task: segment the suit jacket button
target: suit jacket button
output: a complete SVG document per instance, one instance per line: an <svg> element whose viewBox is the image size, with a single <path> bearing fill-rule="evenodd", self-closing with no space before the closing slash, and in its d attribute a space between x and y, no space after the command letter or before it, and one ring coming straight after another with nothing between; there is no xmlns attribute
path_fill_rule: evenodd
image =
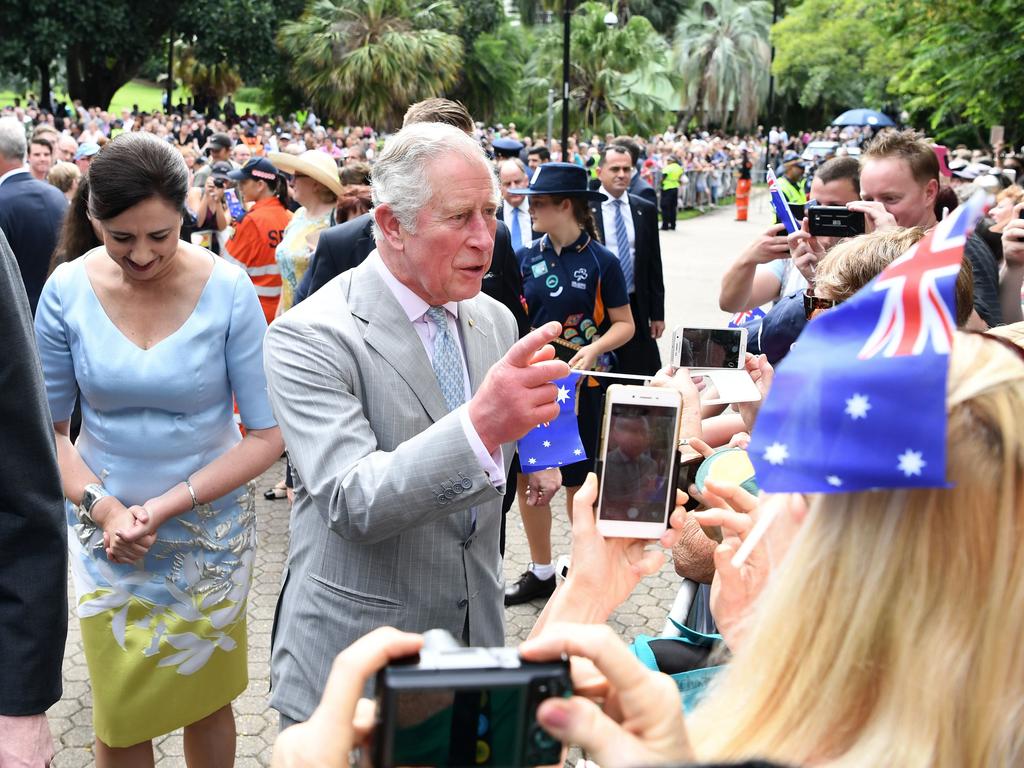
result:
<svg viewBox="0 0 1024 768"><path fill-rule="evenodd" d="M457 604L459 608L464 608L468 606L468 600L464 598L460 600Z"/></svg>

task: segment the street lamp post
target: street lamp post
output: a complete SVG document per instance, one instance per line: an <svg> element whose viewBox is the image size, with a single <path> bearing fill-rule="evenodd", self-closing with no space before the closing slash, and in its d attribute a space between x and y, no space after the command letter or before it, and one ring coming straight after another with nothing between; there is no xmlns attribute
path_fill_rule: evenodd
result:
<svg viewBox="0 0 1024 768"><path fill-rule="evenodd" d="M563 87L562 102L561 161L567 162L569 130L570 54L571 21L572 9L571 0L564 0L563 15Z"/></svg>

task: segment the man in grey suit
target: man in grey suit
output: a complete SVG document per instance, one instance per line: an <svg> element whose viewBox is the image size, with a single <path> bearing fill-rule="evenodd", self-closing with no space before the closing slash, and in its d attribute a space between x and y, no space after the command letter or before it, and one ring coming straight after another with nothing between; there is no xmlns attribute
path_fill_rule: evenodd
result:
<svg viewBox="0 0 1024 768"><path fill-rule="evenodd" d="M558 413L554 380L569 373L546 344L561 333L559 323L548 324L520 340L510 311L479 291L491 257L499 198L495 177L479 145L459 129L436 123L417 123L389 138L373 171L375 250L361 265L337 277L273 324L264 341L269 393L297 474L289 556L273 639L271 705L281 713L282 727L307 719L318 702L335 655L371 629L388 624L410 632L442 627L472 645L504 645L503 582L498 545L502 495L514 440Z"/></svg>

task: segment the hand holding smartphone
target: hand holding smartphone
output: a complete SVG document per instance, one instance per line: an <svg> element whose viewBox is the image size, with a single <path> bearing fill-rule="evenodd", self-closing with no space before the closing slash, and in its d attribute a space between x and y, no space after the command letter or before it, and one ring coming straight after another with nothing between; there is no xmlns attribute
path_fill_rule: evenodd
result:
<svg viewBox="0 0 1024 768"><path fill-rule="evenodd" d="M658 539L667 530L669 517L675 506L677 473L679 468L678 445L682 400L680 392L672 388L611 385L606 394L601 443L598 459L600 480L597 508L597 529L603 536L645 539Z"/></svg>

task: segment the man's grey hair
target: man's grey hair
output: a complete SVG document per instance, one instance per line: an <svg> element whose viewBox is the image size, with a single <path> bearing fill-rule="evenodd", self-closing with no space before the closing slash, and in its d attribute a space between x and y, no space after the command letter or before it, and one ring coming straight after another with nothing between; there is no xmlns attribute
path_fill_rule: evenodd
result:
<svg viewBox="0 0 1024 768"><path fill-rule="evenodd" d="M504 165L509 164L515 165L522 174L528 178L530 177L530 171L524 163L518 158L505 158L498 165L499 176Z"/></svg>
<svg viewBox="0 0 1024 768"><path fill-rule="evenodd" d="M0 156L10 160L24 161L27 148L26 132L21 122L16 118L12 116L0 118Z"/></svg>
<svg viewBox="0 0 1024 768"><path fill-rule="evenodd" d="M387 140L372 170L372 205L389 205L402 227L414 233L418 215L436 193L442 189L445 181L443 164L434 164L446 155L455 154L479 165L491 181L493 202L497 203L500 199L497 181L482 147L471 137L455 127L441 123L414 123L405 127ZM383 239L375 221L373 234L378 243Z"/></svg>

